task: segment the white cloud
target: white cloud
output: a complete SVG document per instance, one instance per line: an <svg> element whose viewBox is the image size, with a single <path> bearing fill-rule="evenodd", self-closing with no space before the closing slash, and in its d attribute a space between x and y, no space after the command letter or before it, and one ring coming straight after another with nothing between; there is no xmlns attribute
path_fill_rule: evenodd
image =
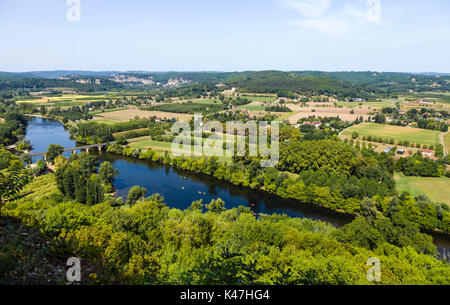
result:
<svg viewBox="0 0 450 305"><path fill-rule="evenodd" d="M315 1L311 0L281 0L283 6L298 13L302 18L297 20L291 21L290 25L318 32L325 35L343 35L354 34L358 31L362 30L371 24L382 24L381 15L381 4L380 0L368 0L348 2L344 5L340 7L335 7L331 8L331 0L319 0ZM338 2L333 2L337 4Z"/></svg>
<svg viewBox="0 0 450 305"><path fill-rule="evenodd" d="M302 1L294 0L283 0L283 5L296 11L302 15L310 18L322 16L330 7L330 0L306 0Z"/></svg>
<svg viewBox="0 0 450 305"><path fill-rule="evenodd" d="M326 35L335 35L349 32L349 24L343 20L335 17L324 17L326 18L321 18L307 19L294 21L289 24L300 27L306 29L319 32Z"/></svg>
<svg viewBox="0 0 450 305"><path fill-rule="evenodd" d="M146 20L147 24L152 25L156 25L159 21L157 19L151 18L149 18Z"/></svg>
<svg viewBox="0 0 450 305"><path fill-rule="evenodd" d="M368 21L373 22L380 23L381 21L381 0L367 0L367 2L366 2L369 9L367 10L366 17Z"/></svg>

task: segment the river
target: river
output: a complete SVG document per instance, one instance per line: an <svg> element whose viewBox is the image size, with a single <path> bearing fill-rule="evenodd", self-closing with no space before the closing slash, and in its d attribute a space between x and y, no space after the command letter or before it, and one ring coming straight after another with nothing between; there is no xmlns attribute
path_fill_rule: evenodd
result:
<svg viewBox="0 0 450 305"><path fill-rule="evenodd" d="M307 218L324 221L340 227L352 221L352 217L335 213L329 210L318 207L314 205L301 203L295 200L288 200L277 197L264 192L236 186L230 183L220 181L207 175L195 174L157 163L100 152L99 157L101 161L109 161L121 172L116 178L115 185L118 195L125 198L130 188L136 185L144 187L148 190L148 195L158 193L165 198L165 203L170 207L180 209L187 209L192 202L200 199L207 203L214 199L220 198L225 201L227 208L242 206L250 207L254 213L275 214L285 214L292 217ZM68 148L76 146L76 141L70 139L70 134L59 122L46 119L33 117L28 126L26 136L33 146L32 152L45 152L50 144L58 144ZM450 240L447 236L433 235L440 252L450 251Z"/></svg>

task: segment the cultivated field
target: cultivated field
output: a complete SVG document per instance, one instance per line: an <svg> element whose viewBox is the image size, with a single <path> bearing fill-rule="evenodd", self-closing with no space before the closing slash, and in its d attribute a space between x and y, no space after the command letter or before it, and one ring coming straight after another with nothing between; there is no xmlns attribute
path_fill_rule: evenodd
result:
<svg viewBox="0 0 450 305"><path fill-rule="evenodd" d="M360 137L365 136L373 136L391 139L393 139L396 141L408 141L411 143L427 145L438 145L440 140L439 137L441 133L438 131L428 130L415 128L395 126L371 123L363 123L349 128L345 130L341 135L349 137L356 131Z"/></svg>
<svg viewBox="0 0 450 305"><path fill-rule="evenodd" d="M397 184L397 188L399 192L408 191L413 197L422 194L428 196L432 200L436 202L440 202L445 203L450 206L450 179L445 177L441 178L410 177L405 176L402 174L398 173L394 175Z"/></svg>
<svg viewBox="0 0 450 305"><path fill-rule="evenodd" d="M43 105L48 106L55 106L62 107L82 105L86 103L98 100L103 100L107 98L106 95L84 95L68 94L70 95L65 95L57 97L53 96L51 97L45 96L39 99L17 101L18 104L25 103L33 104L35 106L39 106Z"/></svg>
<svg viewBox="0 0 450 305"><path fill-rule="evenodd" d="M137 116L140 118L145 118L156 117L162 119L170 119L174 118L181 121L189 121L192 116L188 114L171 113L167 112L153 111L149 111L134 109L128 109L126 110L116 111L112 112L102 113L95 115L95 120L103 121L120 122L125 122L129 121L133 119Z"/></svg>
<svg viewBox="0 0 450 305"><path fill-rule="evenodd" d="M354 121L362 116L366 121L370 115L375 109L372 107L367 106L349 107L335 107L333 103L308 103L306 108L299 105L291 104L287 104L287 107L297 113L289 118L289 124L297 124L298 121L303 118L307 118L312 116L321 117L338 117L345 121Z"/></svg>
<svg viewBox="0 0 450 305"><path fill-rule="evenodd" d="M397 102L401 103L404 101L396 100L381 100L381 101L361 102L343 102L341 101L337 102L337 106L341 106L353 108L366 107L370 107L373 109L380 109L386 107L395 107Z"/></svg>

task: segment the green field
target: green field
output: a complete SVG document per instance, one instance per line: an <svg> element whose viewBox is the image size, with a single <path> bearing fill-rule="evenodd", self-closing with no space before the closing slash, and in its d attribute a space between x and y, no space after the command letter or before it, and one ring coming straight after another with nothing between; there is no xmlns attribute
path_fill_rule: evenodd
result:
<svg viewBox="0 0 450 305"><path fill-rule="evenodd" d="M414 177L407 177L402 174L399 173L395 174L395 178L397 186L397 190L400 192L408 191L412 196L415 196L423 194L427 196L432 200L436 202L440 202L445 203L450 206L450 178L442 177L444 178L436 178Z"/></svg>
<svg viewBox="0 0 450 305"><path fill-rule="evenodd" d="M243 105L238 107L238 109L247 109L249 111L265 111L266 107L267 106L253 105L249 104L247 105Z"/></svg>
<svg viewBox="0 0 450 305"><path fill-rule="evenodd" d="M444 141L447 153L450 154L450 133L447 133L444 138Z"/></svg>
<svg viewBox="0 0 450 305"><path fill-rule="evenodd" d="M414 128L387 125L372 123L363 123L365 124L356 125L349 128L342 133L342 135L347 136L351 136L354 131L358 133L360 137L365 136L373 136L386 138L390 139L394 139L396 141L408 141L411 143L416 143L427 145L437 145L440 141L439 137L441 132L437 131Z"/></svg>
<svg viewBox="0 0 450 305"><path fill-rule="evenodd" d="M148 139L142 138L142 140L135 142L133 142L129 143L129 147L135 148L137 149L146 150L150 149L155 151L159 153L163 153L168 150L170 156L174 155L172 153L172 142L166 142L156 141ZM222 162L231 161L231 157L223 156L221 156L217 159ZM178 153L182 153L182 152L181 148L178 152ZM191 147L191 152L193 152L193 150Z"/></svg>
<svg viewBox="0 0 450 305"><path fill-rule="evenodd" d="M17 101L18 104L25 103L31 104L37 107L42 105L52 107L61 107L80 106L93 101L100 101L105 100L106 96L104 95L75 95L69 94L71 95L55 96L50 96L52 97L44 96L40 99L24 100Z"/></svg>
<svg viewBox="0 0 450 305"><path fill-rule="evenodd" d="M145 139L137 142L133 142L129 144L130 147L140 149L152 149L156 151L170 151L172 143L171 142L167 142L155 141L149 139L145 140Z"/></svg>
<svg viewBox="0 0 450 305"><path fill-rule="evenodd" d="M240 96L242 99L246 99L257 102L274 102L276 99L276 97L262 96L252 96L242 95Z"/></svg>

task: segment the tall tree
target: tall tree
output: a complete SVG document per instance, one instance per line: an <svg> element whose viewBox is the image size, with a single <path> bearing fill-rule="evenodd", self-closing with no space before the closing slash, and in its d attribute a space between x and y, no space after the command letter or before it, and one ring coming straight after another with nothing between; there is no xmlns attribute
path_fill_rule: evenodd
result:
<svg viewBox="0 0 450 305"><path fill-rule="evenodd" d="M50 144L50 146L49 146L46 154L46 158L47 162L53 163L56 157L62 154L64 150L64 147L60 145L54 144Z"/></svg>
<svg viewBox="0 0 450 305"><path fill-rule="evenodd" d="M99 171L98 176L103 183L107 186L113 186L114 180L115 182L115 178L119 173L119 171L113 167L113 166L110 162L106 161L107 162L102 163L99 169Z"/></svg>

